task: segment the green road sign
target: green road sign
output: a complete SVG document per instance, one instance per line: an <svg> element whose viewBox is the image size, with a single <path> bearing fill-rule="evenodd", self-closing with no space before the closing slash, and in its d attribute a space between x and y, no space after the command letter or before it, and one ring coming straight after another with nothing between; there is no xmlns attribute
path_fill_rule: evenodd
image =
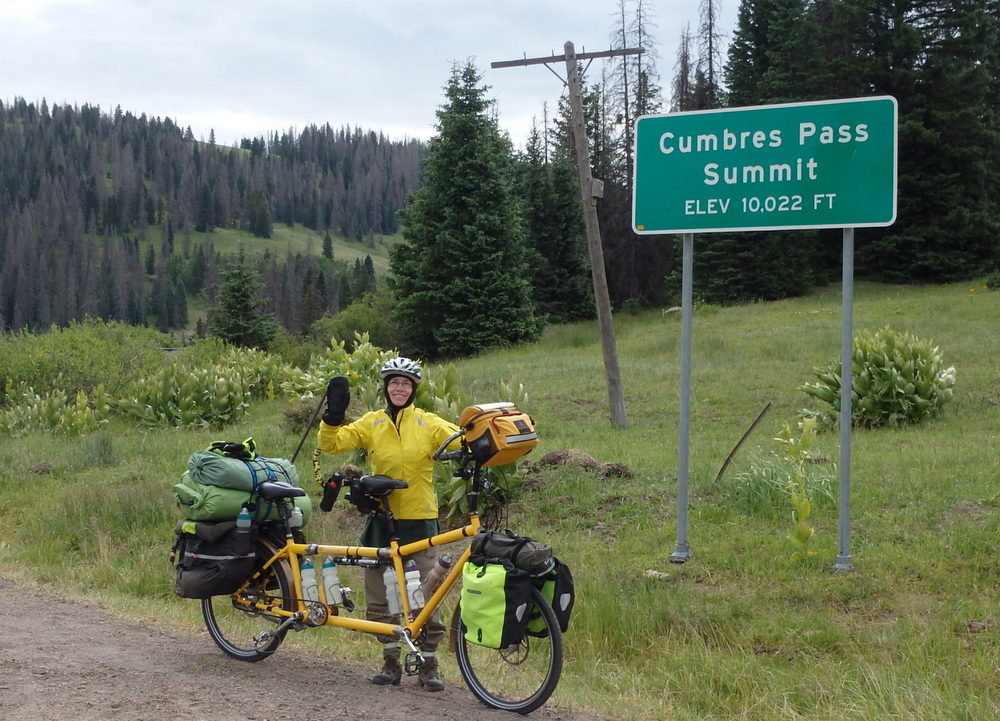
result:
<svg viewBox="0 0 1000 721"><path fill-rule="evenodd" d="M893 97L876 97L643 116L637 119L633 192L633 230L639 234L882 226L892 225L896 217L897 105Z"/></svg>

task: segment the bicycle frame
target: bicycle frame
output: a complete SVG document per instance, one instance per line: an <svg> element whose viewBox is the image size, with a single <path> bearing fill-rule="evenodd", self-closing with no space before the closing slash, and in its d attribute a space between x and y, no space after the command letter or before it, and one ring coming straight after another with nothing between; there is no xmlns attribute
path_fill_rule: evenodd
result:
<svg viewBox="0 0 1000 721"><path fill-rule="evenodd" d="M347 546L295 542L289 534L284 545L248 580L248 584L273 565L283 560L288 561L293 581L295 607L290 609L279 608L257 601L251 603L238 599L235 603L255 608L273 615L298 620L313 626L325 625L384 635L401 636L409 645L460 578L463 566L469 555L468 548L459 556L439 586L415 616L410 608L405 586L404 559L417 552L456 542L475 535L480 529L479 515L471 514L466 526L403 545L392 539L388 547ZM308 556L329 556L357 559L372 559L380 563L391 562L396 576L404 623L398 625L324 612L320 623L310 617L316 609L304 597L300 567L300 559ZM320 590L325 607L325 591Z"/></svg>

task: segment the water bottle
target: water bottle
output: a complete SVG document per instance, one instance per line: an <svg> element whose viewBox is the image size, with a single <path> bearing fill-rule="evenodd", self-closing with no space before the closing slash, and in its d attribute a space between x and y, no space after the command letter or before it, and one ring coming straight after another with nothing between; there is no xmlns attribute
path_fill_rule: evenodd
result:
<svg viewBox="0 0 1000 721"><path fill-rule="evenodd" d="M251 518L247 506L244 505L240 510L236 520L236 533L245 534L249 533L251 525Z"/></svg>
<svg viewBox="0 0 1000 721"><path fill-rule="evenodd" d="M313 562L308 558L303 558L301 565L301 572L303 593L306 601L311 602L319 602L319 595L317 578L315 568Z"/></svg>
<svg viewBox="0 0 1000 721"><path fill-rule="evenodd" d="M409 605L411 611L415 611L423 607L425 603L424 597L421 590L420 573L415 561L411 560L407 562L405 569L405 576L406 588Z"/></svg>
<svg viewBox="0 0 1000 721"><path fill-rule="evenodd" d="M446 553L439 557L434 565L429 572L423 584L420 589L424 602L431 597L449 571L453 562L452 554Z"/></svg>
<svg viewBox="0 0 1000 721"><path fill-rule="evenodd" d="M332 606L340 605L344 601L340 584L337 566L332 557L328 555L326 555L322 567L322 574L327 605Z"/></svg>
<svg viewBox="0 0 1000 721"><path fill-rule="evenodd" d="M389 613L393 615L401 613L401 601L399 595L396 575L393 565L388 565L383 574L383 581L386 591L387 601Z"/></svg>
<svg viewBox="0 0 1000 721"><path fill-rule="evenodd" d="M300 528L303 524L303 517L301 509L297 506L292 509L288 522L290 527L295 528Z"/></svg>

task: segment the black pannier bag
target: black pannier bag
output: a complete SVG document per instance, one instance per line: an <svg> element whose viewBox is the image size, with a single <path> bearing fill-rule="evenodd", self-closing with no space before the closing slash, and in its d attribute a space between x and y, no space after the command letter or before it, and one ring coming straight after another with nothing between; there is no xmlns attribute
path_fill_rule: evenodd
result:
<svg viewBox="0 0 1000 721"><path fill-rule="evenodd" d="M570 618L575 600L575 589L572 575L568 566L554 557L555 567L548 573L532 579L532 583L549 603L556 617L560 630L565 633L568 629ZM530 635L543 637L547 635L543 618L537 608L533 604L526 631Z"/></svg>
<svg viewBox="0 0 1000 721"><path fill-rule="evenodd" d="M513 567L526 571L532 576L540 576L551 571L555 563L550 545L529 538L516 535L509 531L485 530L473 537L470 548L472 561L481 565L486 562L509 562Z"/></svg>
<svg viewBox="0 0 1000 721"><path fill-rule="evenodd" d="M176 565L175 594L185 598L206 598L217 595L226 595L235 592L253 571L258 560L255 551L257 532L256 525L238 532L235 521L201 522L181 520L176 527L176 538L171 556Z"/></svg>

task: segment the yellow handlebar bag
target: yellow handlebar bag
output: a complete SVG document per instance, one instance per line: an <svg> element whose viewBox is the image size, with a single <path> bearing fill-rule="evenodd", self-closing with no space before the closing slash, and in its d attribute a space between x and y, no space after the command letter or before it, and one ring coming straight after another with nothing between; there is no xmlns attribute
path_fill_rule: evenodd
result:
<svg viewBox="0 0 1000 721"><path fill-rule="evenodd" d="M469 406L462 411L459 418L459 425L464 432L464 442L473 456L484 467L499 466L514 462L532 450L538 444L538 436L534 422L529 415L519 410L513 402L499 402Z"/></svg>

